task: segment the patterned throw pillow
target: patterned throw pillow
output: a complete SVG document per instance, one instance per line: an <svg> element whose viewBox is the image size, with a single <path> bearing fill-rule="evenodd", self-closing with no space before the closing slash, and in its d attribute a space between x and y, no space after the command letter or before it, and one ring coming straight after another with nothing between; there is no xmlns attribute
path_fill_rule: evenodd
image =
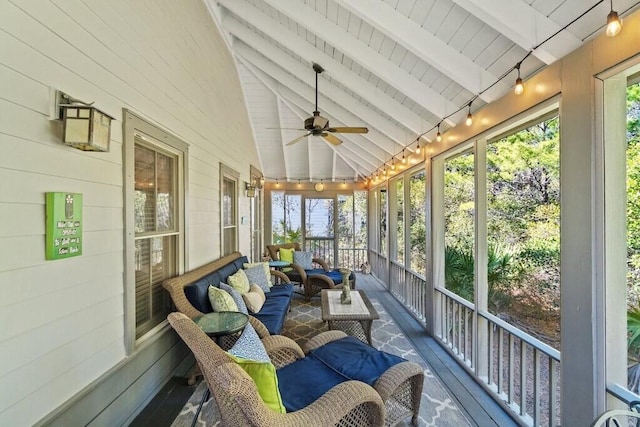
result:
<svg viewBox="0 0 640 427"><path fill-rule="evenodd" d="M227 280L228 284L242 294L249 292L250 284L244 270L238 270L236 273L228 277Z"/></svg>
<svg viewBox="0 0 640 427"><path fill-rule="evenodd" d="M232 298L236 304L239 312L244 314L248 314L248 311L241 294L236 290L232 287L224 283L220 283L220 288L228 293Z"/></svg>
<svg viewBox="0 0 640 427"><path fill-rule="evenodd" d="M309 270L313 269L312 261L313 257L311 252L295 251L293 254L294 263L301 266L305 270Z"/></svg>
<svg viewBox="0 0 640 427"><path fill-rule="evenodd" d="M262 266L265 271L266 276L269 278L271 277L270 267L268 262L258 262L254 263L245 263L244 262L243 267L246 271L246 269L260 265ZM271 287L271 282L270 285Z"/></svg>
<svg viewBox="0 0 640 427"><path fill-rule="evenodd" d="M252 313L258 313L266 300L266 298L261 288L254 284L250 286L250 292L242 294L243 298L248 310Z"/></svg>
<svg viewBox="0 0 640 427"><path fill-rule="evenodd" d="M274 366L271 362L264 346L254 328L248 323L235 345L228 352L233 360L251 377L256 385L259 394L267 406L279 413L286 413L278 387L277 374Z"/></svg>
<svg viewBox="0 0 640 427"><path fill-rule="evenodd" d="M214 312L225 311L238 311L238 308L232 297L227 292L212 285L208 289L208 296Z"/></svg>
<svg viewBox="0 0 640 427"><path fill-rule="evenodd" d="M266 275L263 266L259 265L257 266L248 268L244 270L246 274L250 284L257 284L262 290L265 293L271 292L270 286L271 282L269 279L270 274Z"/></svg>

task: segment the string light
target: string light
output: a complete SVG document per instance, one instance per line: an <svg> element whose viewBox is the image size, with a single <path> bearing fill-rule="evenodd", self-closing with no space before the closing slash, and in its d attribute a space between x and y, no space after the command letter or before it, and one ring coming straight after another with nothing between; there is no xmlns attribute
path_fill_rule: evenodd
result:
<svg viewBox="0 0 640 427"><path fill-rule="evenodd" d="M515 69L516 69L518 73L514 89L514 93L517 95L521 95L524 91L524 87L523 82L520 75L520 70L521 62L520 62L516 64Z"/></svg>
<svg viewBox="0 0 640 427"><path fill-rule="evenodd" d="M442 141L442 135L440 129L442 121L448 119L467 108L468 112L466 117L465 124L470 127L473 123L473 116L471 110L472 103L480 96L495 86L509 75L514 69L517 70L517 76L514 88L514 95L521 95L524 91L524 83L521 74L520 68L523 62L539 48L590 12L606 0L598 0L597 2L554 33L529 50L523 58L511 68L500 76L490 85L475 95L465 104L458 109L443 117L438 124L423 132L414 140L417 144L415 150L415 154L421 154L421 149L420 138L437 128L436 138L437 143ZM610 0L610 12L607 17L606 35L612 37L617 35L621 30L622 22L617 12L613 10L613 0ZM382 169L382 175L387 176L386 162ZM416 163L416 156L410 156L410 160L412 164ZM402 161L405 161L404 151L406 147L402 149L403 156ZM377 182L379 171L376 171L375 179ZM395 169L395 164L392 162L392 169Z"/></svg>
<svg viewBox="0 0 640 427"><path fill-rule="evenodd" d="M396 158L394 158L391 165L391 170L394 171L396 170L395 159Z"/></svg>
<svg viewBox="0 0 640 427"><path fill-rule="evenodd" d="M402 164L406 164L405 151L405 149L403 149L402 153L402 157L401 162L402 160Z"/></svg>
<svg viewBox="0 0 640 427"><path fill-rule="evenodd" d="M617 12L613 10L613 0L611 0L610 5L611 3L610 12L607 17L606 35L610 37L614 37L621 31L622 23L619 17Z"/></svg>
<svg viewBox="0 0 640 427"><path fill-rule="evenodd" d="M473 122L473 117L471 111L471 106L473 101L470 101L468 105L468 112L465 123L467 127L468 126L471 126Z"/></svg>

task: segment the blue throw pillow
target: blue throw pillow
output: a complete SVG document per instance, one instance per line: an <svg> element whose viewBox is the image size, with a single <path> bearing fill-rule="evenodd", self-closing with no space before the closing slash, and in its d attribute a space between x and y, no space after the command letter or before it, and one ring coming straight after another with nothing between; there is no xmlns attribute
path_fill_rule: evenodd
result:
<svg viewBox="0 0 640 427"><path fill-rule="evenodd" d="M270 362L270 359L263 344L254 328L249 324L247 324L241 335L233 346L228 352L234 356L261 362Z"/></svg>
<svg viewBox="0 0 640 427"><path fill-rule="evenodd" d="M311 252L298 251L294 251L293 257L294 259L294 263L300 266L305 270L309 270L313 269L313 256Z"/></svg>
<svg viewBox="0 0 640 427"><path fill-rule="evenodd" d="M248 314L248 311L246 305L242 296L236 289L226 284L221 282L219 288L229 293L236 304L239 312L244 314Z"/></svg>
<svg viewBox="0 0 640 427"><path fill-rule="evenodd" d="M248 279L250 284L254 284L258 285L263 292L267 293L271 291L270 286L270 278L266 274L263 266L259 265L245 269L244 271Z"/></svg>

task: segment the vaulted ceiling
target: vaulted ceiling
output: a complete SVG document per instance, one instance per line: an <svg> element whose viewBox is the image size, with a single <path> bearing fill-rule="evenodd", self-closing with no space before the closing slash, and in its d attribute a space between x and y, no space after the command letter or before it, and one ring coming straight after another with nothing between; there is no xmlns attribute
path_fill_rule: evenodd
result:
<svg viewBox="0 0 640 427"><path fill-rule="evenodd" d="M584 0L207 0L209 8L227 41L236 60L263 172L268 180L354 180L369 176L384 164L411 154L421 134L421 145L435 139L438 123L442 132L463 122L470 104L472 112L497 99L512 89L518 72L513 67L524 58L519 71L523 79L571 52L603 29L611 7L610 1ZM318 111L329 120L330 127L367 126L369 133L334 133L343 143L335 146L320 136L309 136L292 145L286 144L305 133L304 120L316 111L315 74L312 63L320 64L326 70L318 76ZM612 7L622 15L637 7L637 0L615 0ZM563 28L591 7L594 8L567 28ZM534 48L559 31L557 35L527 55Z"/></svg>

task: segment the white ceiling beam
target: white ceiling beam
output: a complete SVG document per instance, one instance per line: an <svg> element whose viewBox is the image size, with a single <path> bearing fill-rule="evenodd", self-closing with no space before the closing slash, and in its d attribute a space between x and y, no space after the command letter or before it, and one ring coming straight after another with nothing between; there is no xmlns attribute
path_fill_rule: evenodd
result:
<svg viewBox="0 0 640 427"><path fill-rule="evenodd" d="M427 128L431 128L434 124L425 122L421 117L395 99L389 96L373 84L360 77L331 57L310 44L305 42L296 34L283 28L270 18L265 18L254 11L253 16L243 16L245 20L271 38L294 52L300 52L300 56L310 63L317 62L330 71L330 76L340 82L372 105L385 105L387 114L417 136ZM231 16L227 16L223 21L224 28L236 37L260 52L270 52L269 56L273 61L281 64L285 69L290 69L283 64L292 64L300 70L301 63L282 51ZM292 73L302 76L307 73L313 75L313 70L309 67L303 71Z"/></svg>
<svg viewBox="0 0 640 427"><path fill-rule="evenodd" d="M291 111L303 120L305 112L312 103L295 93L255 66L245 58L239 57L237 58L277 97L289 107ZM353 134L341 134L340 138L346 141L350 141L357 150L357 151L343 143L340 147L340 151L348 151L352 153L352 157L356 159L356 165L353 161L347 160L343 155L343 159L351 164L355 171L363 176L369 175L369 170L375 170L378 164L383 162L380 157L375 156L373 152L380 152L385 155L383 151L377 147L365 144L366 150L360 141L365 140L361 135ZM365 163L371 165L370 169L363 166Z"/></svg>
<svg viewBox="0 0 640 427"><path fill-rule="evenodd" d="M246 45L241 45L237 44L234 48L234 52L248 61L294 92L308 101L315 108L314 104L315 100L315 90L309 86L292 76L280 67ZM349 123L348 126L362 125L358 122L362 120L370 124L369 120L356 117L351 111L352 107L357 107L357 104L352 106L354 100L345 99L343 104L339 98L346 97L344 96L331 99L324 97L320 97L319 103L325 107L322 110L324 115L331 115L343 123ZM395 154L402 149L402 145L400 145L395 141L390 140L386 133L380 132L381 127L377 123L369 127L369 132L365 137L373 142L388 156ZM404 134L400 133L400 140L406 137ZM332 126L337 126L334 122ZM311 111L307 114L311 115Z"/></svg>
<svg viewBox="0 0 640 427"><path fill-rule="evenodd" d="M301 26L338 49L356 62L361 66L427 110L438 117L445 117L460 108L408 73L402 70L396 65L344 30L331 22L311 8L296 0L263 0L268 4L283 15L295 21ZM243 19L247 16L258 14L260 20L271 19L245 0L218 0L222 5L230 11ZM445 121L452 127L455 123L452 118Z"/></svg>
<svg viewBox="0 0 640 427"><path fill-rule="evenodd" d="M523 48L528 51L551 35L560 30L561 26L545 16L528 4L521 0L451 0ZM534 51L533 55L545 63L550 64L574 50L582 44L581 40L566 30L561 32L550 41Z"/></svg>
<svg viewBox="0 0 640 427"><path fill-rule="evenodd" d="M289 164L290 160L286 150L283 150L284 165L285 171L284 175L287 179L290 175ZM282 111L280 103L280 99L276 96L276 105L280 127L282 127L283 120ZM284 141L284 130L280 130L281 139Z"/></svg>
<svg viewBox="0 0 640 427"><path fill-rule="evenodd" d="M430 65L472 93L477 94L497 81L497 77L478 65L470 59L451 47L417 23L403 15L383 1L377 1L364 7L360 0L334 0L340 5L350 12ZM486 102L492 102L508 90L509 86L501 82L479 97Z"/></svg>

